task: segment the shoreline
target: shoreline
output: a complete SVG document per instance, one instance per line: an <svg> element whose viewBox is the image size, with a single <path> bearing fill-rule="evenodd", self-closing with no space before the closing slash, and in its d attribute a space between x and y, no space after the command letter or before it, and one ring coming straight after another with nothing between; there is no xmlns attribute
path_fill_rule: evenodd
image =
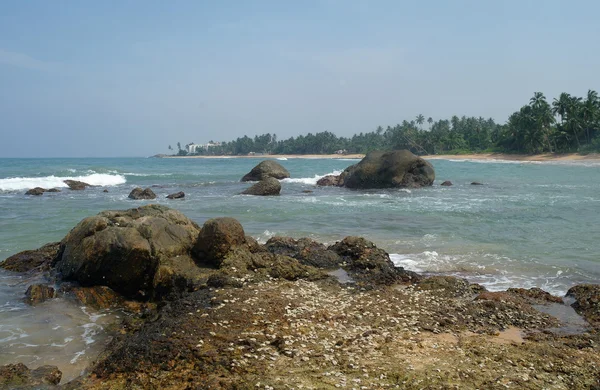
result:
<svg viewBox="0 0 600 390"><path fill-rule="evenodd" d="M249 158L261 158L284 159L361 159L366 156L363 154L348 154L344 155L336 154L306 154L302 155L290 154L284 154L280 155L248 155L238 156L240 155L233 156L229 155L213 156L204 156L200 155L196 156L164 156L160 158L180 158L184 159L188 158L211 159L226 159Z"/></svg>
<svg viewBox="0 0 600 390"><path fill-rule="evenodd" d="M600 162L600 153L592 153L585 155L575 153L561 154L546 153L533 155L519 154L491 153L468 154L454 155L450 154L432 155L427 155L419 156L427 160L441 159L442 160L476 160L495 161L493 160L508 161L541 162L576 162L581 161ZM361 159L366 156L363 154L348 154L344 155L334 154L307 154L303 155L291 154L284 154L280 155L255 155L233 156L224 155L218 156L163 156L160 158L189 159L221 159L254 158L291 159Z"/></svg>
<svg viewBox="0 0 600 390"><path fill-rule="evenodd" d="M541 162L551 162L555 161L559 162L586 161L600 162L600 153L592 153L587 155L583 155L575 153L561 154L556 154L550 153L533 155L494 153L482 153L480 154L446 155L426 155L421 157L425 159L465 160L486 160L491 161L495 160L508 161Z"/></svg>

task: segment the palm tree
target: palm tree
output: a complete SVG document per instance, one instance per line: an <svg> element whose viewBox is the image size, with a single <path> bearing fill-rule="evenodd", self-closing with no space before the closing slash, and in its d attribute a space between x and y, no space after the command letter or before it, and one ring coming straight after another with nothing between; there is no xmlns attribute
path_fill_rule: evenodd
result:
<svg viewBox="0 0 600 390"><path fill-rule="evenodd" d="M571 95L564 92L559 96L559 100L555 98L552 104L553 107L552 110L555 115L559 115L561 117L561 121L564 122L566 119L566 115L568 111L569 106L571 102Z"/></svg>
<svg viewBox="0 0 600 390"><path fill-rule="evenodd" d="M588 90L586 99L583 104L582 111L582 118L585 124L586 135L586 139L589 144L591 140L590 129L594 129L593 128L600 112L600 101L597 92L592 90Z"/></svg>
<svg viewBox="0 0 600 390"><path fill-rule="evenodd" d="M427 121L429 125L430 129L431 129L433 122L433 121L432 117L428 117Z"/></svg>
<svg viewBox="0 0 600 390"><path fill-rule="evenodd" d="M416 122L419 126L423 124L425 120L425 118L422 114L418 114L416 118Z"/></svg>
<svg viewBox="0 0 600 390"><path fill-rule="evenodd" d="M540 92L535 92L534 95L530 100L530 105L532 108L532 115L539 132L540 132L539 136L548 147L548 151L552 151L550 140L550 134L551 126L555 121L555 119L550 106L547 102L545 96Z"/></svg>

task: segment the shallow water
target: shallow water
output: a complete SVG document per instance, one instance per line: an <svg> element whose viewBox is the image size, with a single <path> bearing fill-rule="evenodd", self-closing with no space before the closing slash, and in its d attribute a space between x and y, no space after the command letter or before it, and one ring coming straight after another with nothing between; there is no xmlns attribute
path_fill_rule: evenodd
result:
<svg viewBox="0 0 600 390"><path fill-rule="evenodd" d="M59 366L63 374L62 384L80 375L102 350L107 341L106 326L118 320L118 314L107 311L97 311L61 298L51 300L35 306L30 306L23 303L23 289L30 281L0 269L0 350L0 365L20 362L31 368L47 364Z"/></svg>
<svg viewBox="0 0 600 390"><path fill-rule="evenodd" d="M36 248L48 242L60 240L81 219L107 209L124 209L157 202L178 209L200 224L212 217L229 216L239 219L247 233L263 242L275 235L312 238L330 244L349 235L364 236L389 252L395 264L419 272L456 275L484 285L492 291L513 287L538 287L561 296L573 285L584 282L597 283L600 279L600 225L597 220L600 209L600 164L587 162L567 163L498 162L432 160L437 178L433 187L416 190L380 190L356 191L339 188L316 188L318 177L343 170L358 160L292 159L278 161L291 172L292 178L283 180L281 197L258 197L237 195L251 184L238 180L261 160L257 159L0 159L0 260L22 250ZM67 302L47 303L42 309L25 307L20 300L29 282L18 283L5 283L0 289L1 322L6 333L0 340L10 336L7 326L21 329L24 323L44 321L43 312L48 311L59 318L47 317L47 323L71 320L60 325L73 332L41 335L32 345L64 344L65 337L80 340L90 317L78 306ZM126 197L135 186L152 187L159 198L152 201L133 201ZM80 191L70 191L61 184L65 178L75 178L99 186ZM37 350L21 352L37 366L59 357L55 351L44 356ZM24 192L34 186L61 187L62 192L45 194L39 197L25 196ZM61 347L67 362L75 357L79 347ZM184 200L166 200L165 195L182 190L187 194ZM0 353L0 364L19 354ZM451 188L438 185L449 179L455 184ZM483 186L470 186L473 181L483 182ZM10 341L0 341L0 349ZM87 349L85 357L92 356L92 351ZM28 315L40 316L31 321Z"/></svg>

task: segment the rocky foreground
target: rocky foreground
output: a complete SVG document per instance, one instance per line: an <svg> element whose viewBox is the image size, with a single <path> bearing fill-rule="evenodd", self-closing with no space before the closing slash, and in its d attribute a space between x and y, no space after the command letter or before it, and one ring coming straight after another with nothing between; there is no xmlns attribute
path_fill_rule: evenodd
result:
<svg viewBox="0 0 600 390"><path fill-rule="evenodd" d="M200 227L175 210L159 206L147 206L124 211L110 211L85 219L59 243L16 255L3 262L3 268L20 272L45 272L58 293L101 306L117 306L130 313L121 324L115 324L112 341L85 376L61 385L57 369L45 367L32 371L20 364L0 367L0 385L8 388L89 389L447 389L600 389L600 285L579 285L568 291L574 307L589 323L578 330L543 312L564 304L561 299L538 289L510 289L504 292L488 292L482 287L454 277L424 277L393 266L386 252L361 237L349 237L329 247L311 240L276 237L261 245L245 234L240 224L231 218L212 219ZM57 294L46 294L39 299L50 299Z"/></svg>

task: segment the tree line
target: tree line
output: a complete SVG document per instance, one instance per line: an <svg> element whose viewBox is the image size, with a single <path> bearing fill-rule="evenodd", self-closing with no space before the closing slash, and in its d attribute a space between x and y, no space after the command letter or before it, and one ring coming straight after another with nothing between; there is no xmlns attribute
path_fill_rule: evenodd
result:
<svg viewBox="0 0 600 390"><path fill-rule="evenodd" d="M449 119L434 120L430 117L426 119L421 113L412 120L384 128L379 126L374 131L356 134L351 137L339 137L329 131L317 132L281 140L274 134L268 133L251 137L245 136L204 149L197 149L196 155L245 155L253 153L272 154L309 154L364 153L379 149L407 149L416 154L453 154L490 152L535 154L549 152L556 153L600 151L600 100L596 91L590 90L583 99L564 92L550 104L541 92L535 92L529 103L510 116L505 124L496 124L492 118L454 116ZM178 155L188 155L178 142Z"/></svg>

